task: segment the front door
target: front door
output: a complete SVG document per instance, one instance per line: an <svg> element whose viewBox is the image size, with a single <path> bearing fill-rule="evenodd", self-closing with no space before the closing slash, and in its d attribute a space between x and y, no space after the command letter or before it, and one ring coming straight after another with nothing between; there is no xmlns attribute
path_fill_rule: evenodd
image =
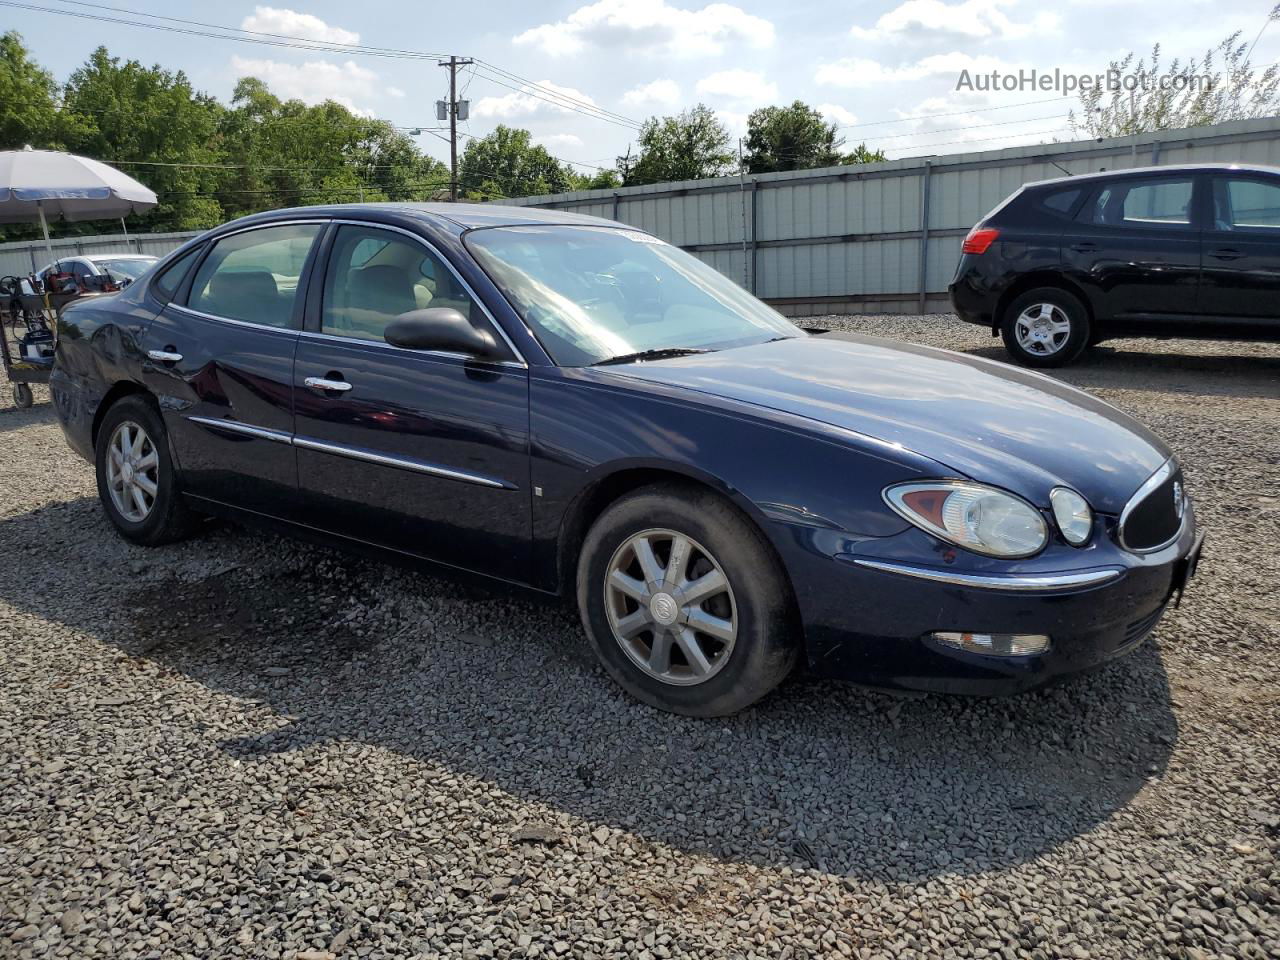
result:
<svg viewBox="0 0 1280 960"><path fill-rule="evenodd" d="M316 238L324 226L318 223L293 223L264 226L230 234L214 242L193 274L151 324L145 337L145 381L158 398L186 493L289 520L296 505L297 473L291 438L293 430L293 360L301 323L304 281Z"/></svg>
<svg viewBox="0 0 1280 960"><path fill-rule="evenodd" d="M1209 323L1223 335L1249 335L1280 336L1280 178L1243 173L1217 174L1213 178L1214 221L1206 232L1202 304Z"/></svg>
<svg viewBox="0 0 1280 960"><path fill-rule="evenodd" d="M399 315L415 309L446 306L461 310L475 325L488 324L497 342L505 342L490 317L447 263L417 236L387 228L348 223L337 227L329 250L318 311L298 343L294 372L296 407L294 444L307 523L348 537L509 580L528 583L531 530L527 369L513 353L505 360L481 361L453 354L402 349L385 343L382 330Z"/></svg>
<svg viewBox="0 0 1280 960"><path fill-rule="evenodd" d="M1062 237L1063 264L1071 274L1086 285L1103 330L1109 331L1124 326L1142 327L1160 318L1194 322L1198 313L1197 293L1200 280L1201 244L1196 215L1196 176L1185 175L1144 178L1124 178L1099 185Z"/></svg>

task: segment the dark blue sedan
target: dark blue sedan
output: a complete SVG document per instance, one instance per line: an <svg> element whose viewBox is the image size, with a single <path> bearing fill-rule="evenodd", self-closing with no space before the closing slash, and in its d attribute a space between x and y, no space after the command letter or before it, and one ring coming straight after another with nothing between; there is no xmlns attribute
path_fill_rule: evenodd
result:
<svg viewBox="0 0 1280 960"><path fill-rule="evenodd" d="M119 295L72 305L63 314L51 391L70 446L95 464L103 509L124 537L157 545L192 532L209 515L266 524L303 537L471 571L576 601L587 636L607 671L634 696L663 709L702 716L731 713L767 694L803 659L812 672L894 689L985 694L1016 692L1101 664L1139 645L1184 586L1199 556L1197 527L1178 464L1161 440L1111 406L1053 380L991 361L862 336L806 333L695 258L643 232L611 222L525 207L390 204L306 208L245 217L192 241Z"/></svg>

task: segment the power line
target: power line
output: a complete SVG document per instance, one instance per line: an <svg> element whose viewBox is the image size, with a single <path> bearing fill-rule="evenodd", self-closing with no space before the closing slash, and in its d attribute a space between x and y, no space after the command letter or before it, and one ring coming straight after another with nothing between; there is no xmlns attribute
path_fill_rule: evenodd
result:
<svg viewBox="0 0 1280 960"><path fill-rule="evenodd" d="M953 112L927 114L851 124L839 125L837 129L850 129L901 123L915 121L956 116L1010 109L1058 101L1072 98L1069 96L1056 97L1005 105L972 108Z"/></svg>

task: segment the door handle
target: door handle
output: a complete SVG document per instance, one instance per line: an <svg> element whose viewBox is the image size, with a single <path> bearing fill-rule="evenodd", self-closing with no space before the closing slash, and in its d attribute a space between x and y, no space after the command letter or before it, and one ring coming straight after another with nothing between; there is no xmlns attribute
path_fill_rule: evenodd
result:
<svg viewBox="0 0 1280 960"><path fill-rule="evenodd" d="M1241 251L1234 248L1221 248L1210 251L1210 255L1216 259L1225 260L1232 260L1242 258L1245 254Z"/></svg>
<svg viewBox="0 0 1280 960"><path fill-rule="evenodd" d="M345 392L352 389L352 385L344 380L318 377L306 377L303 382L307 387L321 391Z"/></svg>
<svg viewBox="0 0 1280 960"><path fill-rule="evenodd" d="M175 351L172 346L167 346L162 350L148 350L148 357L153 360L166 363L177 363L183 359L183 355Z"/></svg>
<svg viewBox="0 0 1280 960"><path fill-rule="evenodd" d="M1088 241L1085 241L1070 245L1070 249L1076 252L1086 253L1095 251L1099 248L1096 243Z"/></svg>

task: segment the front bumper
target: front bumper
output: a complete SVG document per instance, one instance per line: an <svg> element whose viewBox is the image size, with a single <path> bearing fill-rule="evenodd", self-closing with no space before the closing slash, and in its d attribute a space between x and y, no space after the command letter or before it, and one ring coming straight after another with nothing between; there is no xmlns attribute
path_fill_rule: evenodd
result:
<svg viewBox="0 0 1280 960"><path fill-rule="evenodd" d="M1177 541L1155 554L1135 555L1107 543L1089 567L1071 570L1024 569L1016 573L960 570L850 552L819 559L814 551L805 550L813 579L800 579L789 557L804 626L810 671L879 688L954 694L1005 695L1033 689L1100 666L1135 649L1152 632L1187 574L1187 558L1197 546L1196 523L1190 509ZM996 656L959 650L930 638L938 631L1048 635L1052 639L1046 653L1025 656ZM815 574L821 561L827 568L825 577Z"/></svg>

